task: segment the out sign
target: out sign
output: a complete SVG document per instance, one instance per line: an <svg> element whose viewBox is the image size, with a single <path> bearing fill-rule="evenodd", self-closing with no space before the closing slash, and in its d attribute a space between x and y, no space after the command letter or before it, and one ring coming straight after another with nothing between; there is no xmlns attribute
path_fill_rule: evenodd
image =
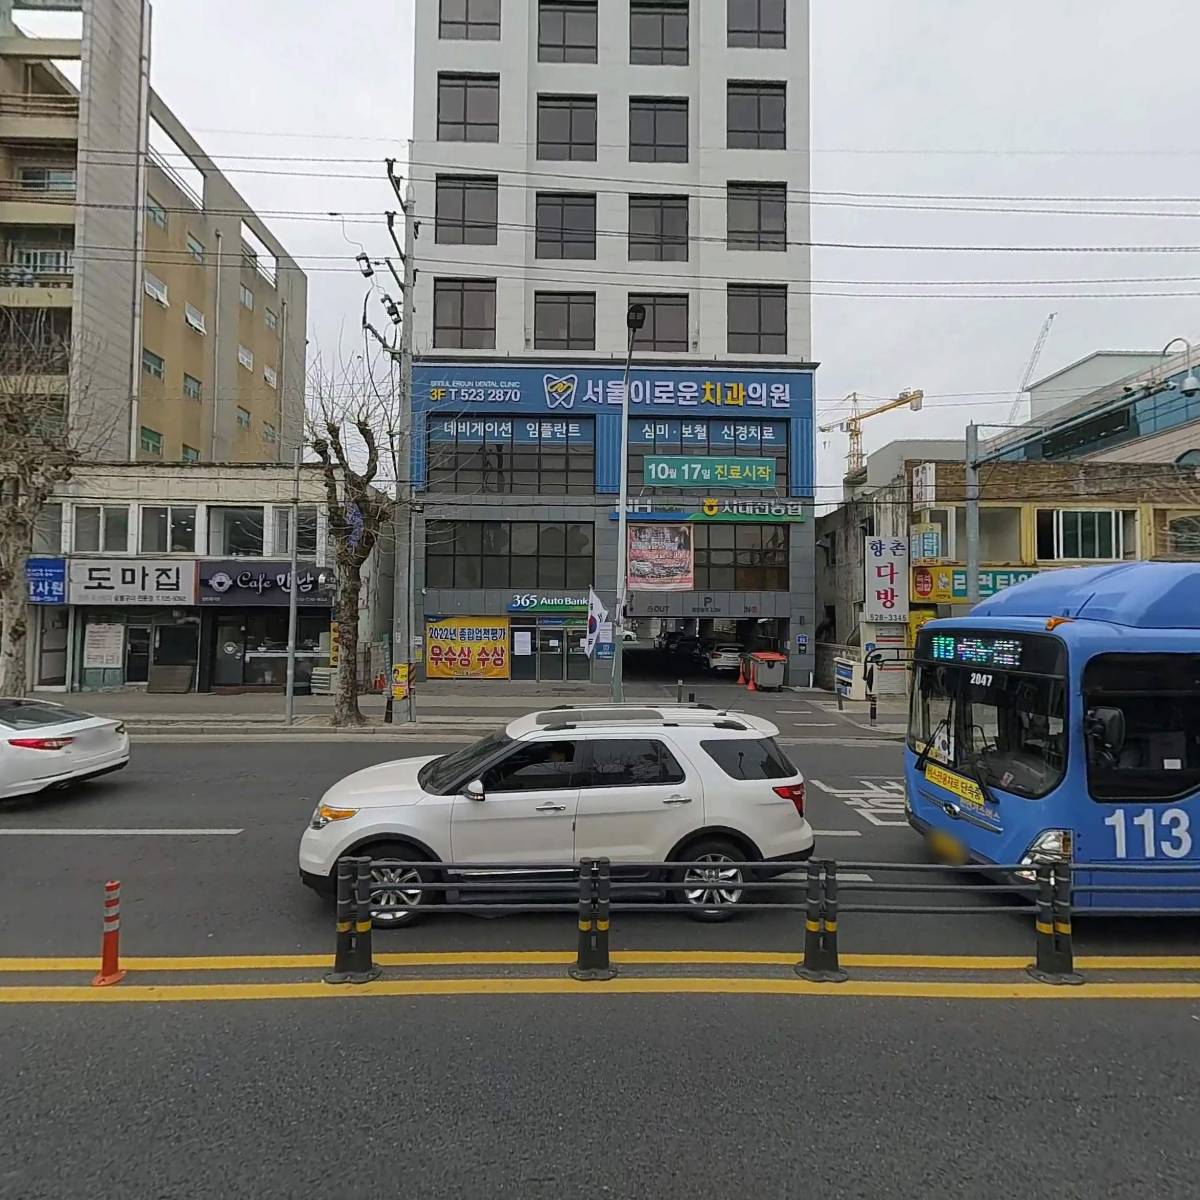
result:
<svg viewBox="0 0 1200 1200"><path fill-rule="evenodd" d="M902 537L872 537L864 538L864 585L863 620L870 623L883 624L907 623L909 610L909 588L908 541Z"/></svg>

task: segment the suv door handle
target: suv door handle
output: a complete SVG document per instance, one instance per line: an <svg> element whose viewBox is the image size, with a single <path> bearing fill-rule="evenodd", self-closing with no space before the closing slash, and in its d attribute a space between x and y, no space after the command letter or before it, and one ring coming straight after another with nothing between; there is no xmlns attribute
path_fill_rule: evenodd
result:
<svg viewBox="0 0 1200 1200"><path fill-rule="evenodd" d="M673 796L662 800L662 805L679 805L691 803L693 798L680 796Z"/></svg>
<svg viewBox="0 0 1200 1200"><path fill-rule="evenodd" d="M535 811L542 812L562 812L566 811L566 805L561 805L549 803L536 807Z"/></svg>

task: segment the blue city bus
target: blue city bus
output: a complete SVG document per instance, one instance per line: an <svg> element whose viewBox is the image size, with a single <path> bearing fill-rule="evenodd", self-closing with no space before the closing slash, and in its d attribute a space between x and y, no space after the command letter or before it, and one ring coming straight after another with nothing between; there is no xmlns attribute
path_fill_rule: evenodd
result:
<svg viewBox="0 0 1200 1200"><path fill-rule="evenodd" d="M1140 562L1049 571L1004 590L963 616L930 621L919 631L914 652L909 726L905 753L906 807L910 823L944 860L1027 867L1069 856L1076 886L1119 890L1076 893L1076 908L1126 912L1146 909L1200 911L1200 565ZM1175 867L1174 872L1121 871L1122 867ZM1149 886L1182 889L1167 894L1138 890Z"/></svg>

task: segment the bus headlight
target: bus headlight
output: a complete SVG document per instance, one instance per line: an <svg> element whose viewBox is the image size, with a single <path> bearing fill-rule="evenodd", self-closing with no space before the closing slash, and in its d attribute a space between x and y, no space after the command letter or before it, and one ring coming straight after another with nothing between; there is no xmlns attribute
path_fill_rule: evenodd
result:
<svg viewBox="0 0 1200 1200"><path fill-rule="evenodd" d="M1043 864L1070 860L1072 852L1072 831L1063 829L1053 829L1044 831L1035 838L1021 859L1022 867L1034 867ZM1036 878L1034 870L1022 870L1015 873L1023 880L1032 881Z"/></svg>

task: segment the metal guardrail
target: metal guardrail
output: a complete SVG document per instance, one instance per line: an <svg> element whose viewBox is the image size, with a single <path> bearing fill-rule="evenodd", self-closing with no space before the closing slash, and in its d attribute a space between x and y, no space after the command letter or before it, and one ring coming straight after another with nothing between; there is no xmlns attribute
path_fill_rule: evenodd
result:
<svg viewBox="0 0 1200 1200"><path fill-rule="evenodd" d="M636 899L637 894L701 891L699 911L722 910L721 891L735 891L755 896L789 887L803 889L803 900L738 899L735 911L804 912L804 956L794 965L797 975L816 982L841 982L847 978L838 953L839 918L846 913L953 916L1026 915L1034 917L1035 953L1028 974L1046 984L1080 984L1083 978L1075 971L1072 943L1073 896L1081 894L1187 895L1193 902L1198 898L1195 884L1076 884L1073 864L1064 861L1029 864L954 866L972 881L932 882L841 880L838 873L848 869L920 876L947 871L943 865L816 860L793 862L727 862L721 869L738 869L741 877L725 887L719 877L628 880L613 876L610 859L584 859L580 864L526 864L527 868L562 872L563 879L480 882L478 888L490 894L511 892L538 899L463 903L458 894L472 884L445 876L450 871L514 870L514 864L450 863L361 857L339 859L337 875L337 949L329 983L366 983L380 975L371 955L373 919L381 913L489 913L568 912L577 914L579 948L570 975L581 980L611 979L616 973L608 951L612 914L628 912L687 912L677 903ZM619 870L669 875L690 869L714 871L713 862L619 863ZM1132 866L1088 865L1087 870L1169 876L1197 871L1196 865ZM445 898L444 902L378 906L374 898L382 893L412 893ZM372 874L382 869L391 872L420 872L437 877L373 883ZM971 899L992 897L1001 902L948 904L919 901L957 894ZM1167 907L1137 910L1140 915L1178 914L1185 909ZM914 903L884 902L877 898L889 894L914 897ZM803 880L783 880L778 873L803 873ZM866 898L843 903L844 893ZM776 878L755 878L765 868Z"/></svg>
<svg viewBox="0 0 1200 1200"><path fill-rule="evenodd" d="M74 280L73 272L39 270L7 264L0 266L0 287L65 289L73 287Z"/></svg>

